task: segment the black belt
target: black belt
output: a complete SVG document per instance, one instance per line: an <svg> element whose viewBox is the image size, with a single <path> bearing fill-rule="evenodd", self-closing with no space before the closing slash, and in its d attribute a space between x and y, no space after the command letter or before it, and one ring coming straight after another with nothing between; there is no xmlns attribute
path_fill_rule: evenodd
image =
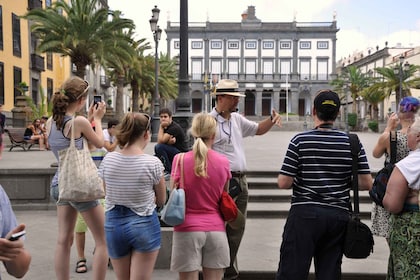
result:
<svg viewBox="0 0 420 280"><path fill-rule="evenodd" d="M245 174L244 172L235 171L231 171L231 173L232 177L236 178L240 178L246 175Z"/></svg>

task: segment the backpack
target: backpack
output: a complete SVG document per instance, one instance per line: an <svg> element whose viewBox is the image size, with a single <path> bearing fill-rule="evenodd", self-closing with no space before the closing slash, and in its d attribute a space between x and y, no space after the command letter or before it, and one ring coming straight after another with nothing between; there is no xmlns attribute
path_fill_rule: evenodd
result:
<svg viewBox="0 0 420 280"><path fill-rule="evenodd" d="M395 165L396 159L396 132L391 130L390 135L390 162L383 168L378 172L374 180L372 189L368 192L371 198L377 205L383 206L382 202L385 195L387 184Z"/></svg>

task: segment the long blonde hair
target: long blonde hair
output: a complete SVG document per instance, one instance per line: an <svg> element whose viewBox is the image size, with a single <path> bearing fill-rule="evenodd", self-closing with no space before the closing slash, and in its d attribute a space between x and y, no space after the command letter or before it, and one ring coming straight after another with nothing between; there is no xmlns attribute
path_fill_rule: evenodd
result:
<svg viewBox="0 0 420 280"><path fill-rule="evenodd" d="M195 115L192 122L191 133L195 139L193 147L194 160L195 160L194 168L194 172L196 176L203 177L207 177L207 162L208 148L206 142L213 138L216 132L216 122L215 118L210 115L206 113L200 113Z"/></svg>

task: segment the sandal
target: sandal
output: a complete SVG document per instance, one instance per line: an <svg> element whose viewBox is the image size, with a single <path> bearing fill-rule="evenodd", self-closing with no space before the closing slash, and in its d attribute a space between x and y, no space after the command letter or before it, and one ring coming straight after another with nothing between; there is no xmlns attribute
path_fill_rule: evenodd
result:
<svg viewBox="0 0 420 280"><path fill-rule="evenodd" d="M87 260L85 259L81 259L77 262L75 272L78 273L86 273L87 271L87 266L86 264Z"/></svg>

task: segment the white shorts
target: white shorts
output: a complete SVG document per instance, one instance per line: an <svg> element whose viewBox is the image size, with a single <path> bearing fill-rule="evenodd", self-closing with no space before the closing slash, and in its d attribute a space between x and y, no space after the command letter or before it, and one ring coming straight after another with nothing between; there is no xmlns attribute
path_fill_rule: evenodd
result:
<svg viewBox="0 0 420 280"><path fill-rule="evenodd" d="M229 247L226 232L218 231L211 231L209 232L174 232L173 235L172 254L171 259L171 271L180 272L187 272L200 270L203 267L207 268L220 269L228 267L230 264Z"/></svg>

